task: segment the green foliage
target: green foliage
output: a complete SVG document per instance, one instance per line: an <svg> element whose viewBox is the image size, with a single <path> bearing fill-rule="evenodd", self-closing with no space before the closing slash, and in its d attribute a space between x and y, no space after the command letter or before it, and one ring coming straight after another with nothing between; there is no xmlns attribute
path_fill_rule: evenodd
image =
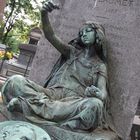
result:
<svg viewBox="0 0 140 140"><path fill-rule="evenodd" d="M40 13L38 5L36 7L35 4L38 1L34 0L7 0L7 5L5 9L4 17L4 21L0 23L0 42L7 45L11 47L13 51L18 51L18 47L20 43L27 43L30 30L35 27L39 27L40 25ZM41 4L41 1L40 2Z"/></svg>

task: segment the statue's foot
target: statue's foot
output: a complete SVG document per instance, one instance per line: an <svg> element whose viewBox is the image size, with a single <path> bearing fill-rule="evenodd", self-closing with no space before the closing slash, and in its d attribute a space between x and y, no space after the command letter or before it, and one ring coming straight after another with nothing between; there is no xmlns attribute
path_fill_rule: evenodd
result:
<svg viewBox="0 0 140 140"><path fill-rule="evenodd" d="M15 111L19 111L17 112L21 111L20 105L21 106L19 101L18 98L15 98L11 99L12 100L8 103L7 107L8 111L12 112Z"/></svg>

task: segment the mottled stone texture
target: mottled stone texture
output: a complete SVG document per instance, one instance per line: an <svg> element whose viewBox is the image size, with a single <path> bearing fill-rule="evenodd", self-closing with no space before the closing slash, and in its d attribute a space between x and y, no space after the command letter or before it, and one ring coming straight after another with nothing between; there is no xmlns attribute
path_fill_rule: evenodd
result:
<svg viewBox="0 0 140 140"><path fill-rule="evenodd" d="M4 9L6 5L6 0L0 0L0 21L1 21L3 17Z"/></svg>
<svg viewBox="0 0 140 140"><path fill-rule="evenodd" d="M43 35L39 42L37 46L37 49L36 54L33 61L32 66L29 77L30 79L41 85L44 85L44 81L45 81L47 77L50 73L52 69L52 68L57 61L60 56L60 53L46 40L44 36ZM57 11L53 11L53 13L51 13L50 20L51 18L51 22L55 32L57 33L60 31L58 31L60 24L60 18L61 20L60 16L61 10Z"/></svg>
<svg viewBox="0 0 140 140"><path fill-rule="evenodd" d="M140 54L140 49L139 45L140 39L140 0L77 0L79 1L71 0L67 1L61 0L62 8L60 11L55 11L54 16L55 17L51 16L55 32L66 42L67 42L76 37L78 32L78 28L87 20L99 22L104 26L106 30L106 34L108 42L108 60L109 82L110 86L109 86L111 98L111 112L112 112L115 125L118 131L123 138L125 140L127 139L130 132L131 127L137 104L140 94L139 95L140 87L139 85L140 81ZM41 84L42 84L48 73L48 69L55 63L56 59L55 55L60 56L57 52L52 49L47 41L40 41L42 45L38 46L38 48L30 76L31 79ZM52 64L46 64L51 63Z"/></svg>

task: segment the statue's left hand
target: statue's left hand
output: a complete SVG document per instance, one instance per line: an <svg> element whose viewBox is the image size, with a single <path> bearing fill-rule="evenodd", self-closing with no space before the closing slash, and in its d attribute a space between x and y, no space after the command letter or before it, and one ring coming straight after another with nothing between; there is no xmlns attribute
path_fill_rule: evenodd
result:
<svg viewBox="0 0 140 140"><path fill-rule="evenodd" d="M84 96L91 97L96 97L102 100L102 91L98 88L92 85L89 87L87 87L84 94L86 95Z"/></svg>

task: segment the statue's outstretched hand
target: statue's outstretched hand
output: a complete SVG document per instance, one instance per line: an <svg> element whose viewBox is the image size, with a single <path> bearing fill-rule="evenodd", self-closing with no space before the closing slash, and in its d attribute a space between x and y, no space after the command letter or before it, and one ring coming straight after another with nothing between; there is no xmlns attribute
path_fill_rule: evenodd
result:
<svg viewBox="0 0 140 140"><path fill-rule="evenodd" d="M96 97L102 100L102 93L100 89L92 85L91 86L86 88L85 90L85 94L84 92L85 96L90 97Z"/></svg>
<svg viewBox="0 0 140 140"><path fill-rule="evenodd" d="M54 0L49 0L45 2L43 6L42 11L52 12L54 9L60 9L59 4L56 4L52 1Z"/></svg>

